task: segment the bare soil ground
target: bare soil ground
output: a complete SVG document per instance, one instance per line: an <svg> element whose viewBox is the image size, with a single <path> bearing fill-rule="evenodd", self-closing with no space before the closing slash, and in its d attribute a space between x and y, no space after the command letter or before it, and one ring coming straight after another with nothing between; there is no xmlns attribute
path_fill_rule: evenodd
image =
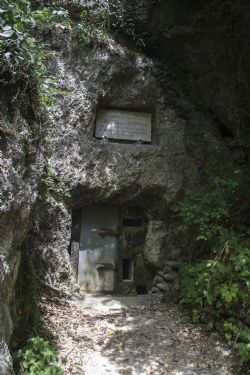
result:
<svg viewBox="0 0 250 375"><path fill-rule="evenodd" d="M217 335L206 332L204 328L180 323L180 312L177 305L162 303L150 296L126 297L102 296L98 297L86 296L78 300L68 300L64 298L42 295L40 305L44 317L46 329L52 333L54 343L58 349L65 374L94 375L114 375L118 374L129 375L217 375L234 375L232 368L235 361L229 350L222 344Z"/></svg>

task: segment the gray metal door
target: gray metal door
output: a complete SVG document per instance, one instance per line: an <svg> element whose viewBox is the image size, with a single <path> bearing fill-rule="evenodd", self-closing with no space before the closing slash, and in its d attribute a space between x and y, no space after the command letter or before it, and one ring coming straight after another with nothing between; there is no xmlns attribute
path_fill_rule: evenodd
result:
<svg viewBox="0 0 250 375"><path fill-rule="evenodd" d="M114 287L114 275L117 256L117 241L118 219L119 219L118 210L116 207L102 206L96 206L92 207L86 207L82 209L81 222L80 250L79 255L78 278L78 282L82 290L93 292L113 291Z"/></svg>

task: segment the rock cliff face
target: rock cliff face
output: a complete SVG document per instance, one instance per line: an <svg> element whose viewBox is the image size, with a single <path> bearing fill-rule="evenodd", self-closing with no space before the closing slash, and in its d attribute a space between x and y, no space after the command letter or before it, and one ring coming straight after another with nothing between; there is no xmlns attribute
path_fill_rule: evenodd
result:
<svg viewBox="0 0 250 375"><path fill-rule="evenodd" d="M195 2L186 0L150 2L143 0L139 2L141 6L137 8L137 29L144 32L147 48L147 53L158 58L170 68L171 72L175 74L175 83L179 83L185 95L196 107L200 109L215 121L223 136L229 138L235 136L243 150L245 158L249 157L249 113L250 97L248 85L249 79L249 62L250 58L248 42L249 36L250 4L246 1L232 2L216 0Z"/></svg>
<svg viewBox="0 0 250 375"><path fill-rule="evenodd" d="M244 84L247 72L242 70L238 60L228 62L229 68L224 72L216 70L219 64L219 51L216 59L212 59L212 44L209 51L209 67L206 72L200 66L206 66L204 46L197 50L198 58L193 63L195 52L189 53L198 40L184 28L173 29L175 24L182 25L182 20L177 20L177 14L182 2L142 2L143 10L139 16L139 26L145 29L152 38L156 47L148 46L150 58L141 53L132 52L111 38L98 43L84 44L68 38L59 27L53 34L51 45L62 53L52 58L48 64L50 75L58 81L58 92L49 113L49 123L43 151L36 139L37 127L28 123L20 114L15 114L10 122L3 114L0 119L0 326L0 375L11 374L11 361L6 346L13 330L9 307L13 298L13 288L16 280L20 258L20 249L26 238L26 248L40 277L52 285L59 285L63 282L71 283L73 274L68 250L72 239L72 212L81 207L102 204L114 205L120 207L139 207L146 217L147 226L143 240L138 247L138 263L143 271L146 265L157 271L165 259L176 260L185 256L185 246L182 239L176 236L175 224L170 215L170 207L176 201L183 190L199 182L209 160L216 160L224 151L218 129L213 121L214 116L221 123L225 123L228 131L235 133L234 119L240 111L242 124L248 115L243 113L248 102L248 93L243 108L237 104L236 95L231 96L230 108L237 108L232 118L224 110L228 105L226 92L232 66L238 66L240 93L240 98L244 97ZM110 108L148 112L152 113L152 144L146 144L116 141L104 142L94 137L96 116L99 108ZM33 214L39 193L38 185L44 172L44 156L48 169L53 168L53 185L40 198L40 209L34 218ZM182 29L191 41L184 49L185 36L178 43L169 37L172 31L174 35ZM196 103L210 111L211 119L195 109L191 102ZM241 63L246 57L247 49L241 55ZM170 71L177 72L176 81ZM182 13L188 12L188 3ZM224 50L223 62L228 56Z"/></svg>
<svg viewBox="0 0 250 375"><path fill-rule="evenodd" d="M26 244L26 248L38 274L46 284L60 286L62 282L70 283L72 273L68 251L69 243L71 236L71 211L64 206L63 203L55 201L51 196L41 203L40 209L38 213L28 236Z"/></svg>
<svg viewBox="0 0 250 375"><path fill-rule="evenodd" d="M11 122L3 115L1 115L0 122L0 229L1 227L0 236L0 374L11 374L11 361L6 346L12 333L13 327L9 306L13 301L13 290L17 276L21 253L21 247L30 227L32 215L36 202L38 194L37 187L44 167L43 158L39 149L38 145L34 144L34 134L28 123L20 116L15 116ZM25 135L29 135L27 139Z"/></svg>
<svg viewBox="0 0 250 375"><path fill-rule="evenodd" d="M42 261L37 266L41 270L40 264L44 264L44 278L56 285L71 275L68 251L71 238L70 230L72 210L85 206L104 204L119 206L133 206L142 208L149 221L148 232L145 241L143 255L145 262L154 267L159 267L164 256L177 258L181 254L180 244L169 222L169 208L183 189L197 181L198 171L205 167L207 161L221 152L219 136L213 124L189 105L173 87L173 83L166 73L165 77L158 65L152 60L139 53L130 52L112 40L106 41L104 46L87 47L76 44L59 33L54 35L52 42L56 48L62 50L62 55L50 61L50 73L57 80L60 90L69 93L65 96L59 94L50 111L51 126L47 134L46 146L49 151L48 162L58 180L62 181L71 196L66 205L62 202L57 204L55 200L49 202L45 214L41 212L30 237L30 252L41 257ZM145 144L117 141L104 142L94 137L96 116L99 108L113 108L127 110L133 110L152 113L152 144ZM176 107L173 103L173 98L181 98ZM213 144L211 150L205 145ZM193 148L189 141L193 138ZM199 147L202 142L205 146Z"/></svg>

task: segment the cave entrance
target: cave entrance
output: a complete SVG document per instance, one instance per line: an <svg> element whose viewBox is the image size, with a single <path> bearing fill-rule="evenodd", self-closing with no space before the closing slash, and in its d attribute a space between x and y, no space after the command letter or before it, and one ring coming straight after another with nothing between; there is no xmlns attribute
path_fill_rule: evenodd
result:
<svg viewBox="0 0 250 375"><path fill-rule="evenodd" d="M101 206L95 206L93 207L86 207L82 209L81 216L81 226L78 271L78 282L82 290L93 292L110 292L114 290L115 270L115 266L117 262L117 241L119 221L119 211L117 207Z"/></svg>
<svg viewBox="0 0 250 375"><path fill-rule="evenodd" d="M83 291L94 293L110 292L123 293L127 294L136 292L139 294L151 289L152 275L144 260L144 250L147 232L147 219L145 216L143 208L133 205L116 206L101 204L100 205L88 206L75 209L72 213L72 222L71 241L69 245L69 251L72 270L75 275L75 279Z"/></svg>

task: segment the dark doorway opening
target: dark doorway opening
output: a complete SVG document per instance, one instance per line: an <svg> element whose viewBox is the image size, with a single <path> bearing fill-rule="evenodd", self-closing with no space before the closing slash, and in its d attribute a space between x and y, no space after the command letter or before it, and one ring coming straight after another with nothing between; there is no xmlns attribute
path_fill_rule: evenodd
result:
<svg viewBox="0 0 250 375"><path fill-rule="evenodd" d="M127 280L132 281L133 279L133 262L132 260L128 258L124 258L123 261L123 267L122 272L123 276L123 280Z"/></svg>

